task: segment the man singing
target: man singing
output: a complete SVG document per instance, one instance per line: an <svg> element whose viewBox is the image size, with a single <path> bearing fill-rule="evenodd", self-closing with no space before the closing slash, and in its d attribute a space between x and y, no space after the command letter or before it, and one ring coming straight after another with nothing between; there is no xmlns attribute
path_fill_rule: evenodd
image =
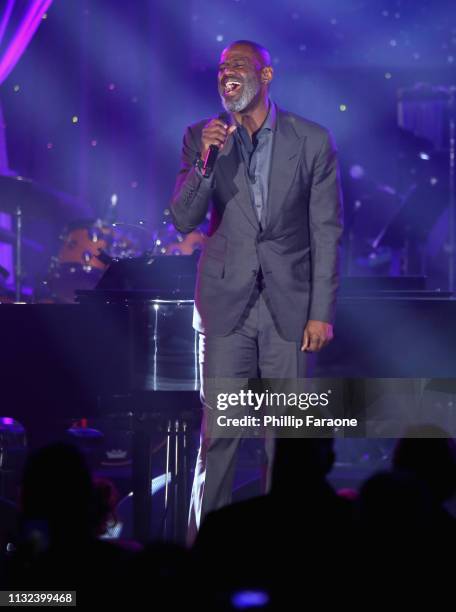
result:
<svg viewBox="0 0 456 612"><path fill-rule="evenodd" d="M331 137L325 128L277 107L268 96L273 74L270 55L265 48L251 41L236 41L222 52L218 69L218 89L225 112L213 119L199 122L187 128L184 138L182 162L171 205L174 223L179 232L190 232L202 223L211 207L209 236L200 259L195 294L194 328L198 331L201 375L201 395L204 409L200 446L195 471L189 519L189 542L193 540L201 521L207 513L230 503L236 455L240 437L226 438L210 435L214 412L205 401L205 386L208 380L267 378L281 379L304 378L308 373L311 357L332 339L338 277L340 240L342 232L342 208L336 152ZM218 147L219 152L212 173L204 163L211 145ZM270 465L273 451L266 449Z"/></svg>

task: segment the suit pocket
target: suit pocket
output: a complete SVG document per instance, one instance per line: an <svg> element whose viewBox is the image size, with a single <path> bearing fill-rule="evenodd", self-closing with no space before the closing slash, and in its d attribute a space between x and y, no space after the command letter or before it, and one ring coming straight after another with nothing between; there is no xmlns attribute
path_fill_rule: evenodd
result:
<svg viewBox="0 0 456 612"><path fill-rule="evenodd" d="M224 274L225 262L221 259L215 258L211 256L207 254L200 260L199 269L199 273L204 276L208 276L214 278L223 278Z"/></svg>

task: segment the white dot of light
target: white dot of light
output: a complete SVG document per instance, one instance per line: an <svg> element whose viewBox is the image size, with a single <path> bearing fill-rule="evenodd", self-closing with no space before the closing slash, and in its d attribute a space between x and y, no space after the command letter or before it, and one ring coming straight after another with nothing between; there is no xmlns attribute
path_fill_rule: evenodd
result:
<svg viewBox="0 0 456 612"><path fill-rule="evenodd" d="M93 147L97 146L97 141L96 139L92 139L91 142L91 146Z"/></svg>
<svg viewBox="0 0 456 612"><path fill-rule="evenodd" d="M118 202L118 195L115 193L114 192L111 196L110 201L112 206L116 206Z"/></svg>
<svg viewBox="0 0 456 612"><path fill-rule="evenodd" d="M419 156L422 160L429 160L430 158L430 157L427 153L423 152L421 152L420 151Z"/></svg>
<svg viewBox="0 0 456 612"><path fill-rule="evenodd" d="M350 176L354 179L359 179L363 178L365 174L365 170L362 166L358 164L353 164L355 165L352 165L349 172L350 172Z"/></svg>
<svg viewBox="0 0 456 612"><path fill-rule="evenodd" d="M390 13L386 10L383 10L382 12L382 16L387 17L389 14Z"/></svg>
<svg viewBox="0 0 456 612"><path fill-rule="evenodd" d="M115 89L115 84L113 83L109 83L108 88L111 92L112 91Z"/></svg>
<svg viewBox="0 0 456 612"><path fill-rule="evenodd" d="M336 18L332 18L330 21L331 25L337 25L337 23L338 23Z"/></svg>
<svg viewBox="0 0 456 612"><path fill-rule="evenodd" d="M47 145L47 149L49 149L49 150L53 148L53 144L52 142L48 142Z"/></svg>
<svg viewBox="0 0 456 612"><path fill-rule="evenodd" d="M77 117L76 115L72 117L72 123L74 124L78 123L79 120L78 115Z"/></svg>
<svg viewBox="0 0 456 612"><path fill-rule="evenodd" d="M450 55L449 57L448 55L448 61L449 63L453 63L454 61L454 56Z"/></svg>
<svg viewBox="0 0 456 612"><path fill-rule="evenodd" d="M269 596L266 592L262 591L250 591L246 590L237 592L232 595L231 602L234 608L238 610L243 610L253 608L260 608L266 606L270 600Z"/></svg>
<svg viewBox="0 0 456 612"><path fill-rule="evenodd" d="M345 104L341 104L339 107L339 109L341 112L345 112L347 110L347 106Z"/></svg>
<svg viewBox="0 0 456 612"><path fill-rule="evenodd" d="M438 179L435 177L431 177L430 182L430 184L434 186L435 185L438 183Z"/></svg>
<svg viewBox="0 0 456 612"><path fill-rule="evenodd" d="M390 79L392 78L392 74L390 72L386 72L384 76L385 76L385 79Z"/></svg>
<svg viewBox="0 0 456 612"><path fill-rule="evenodd" d="M391 45L389 46L396 47L397 45L397 41L395 39L391 39L389 43Z"/></svg>
<svg viewBox="0 0 456 612"><path fill-rule="evenodd" d="M20 91L20 87L17 83L13 88L14 92L16 92L16 93Z"/></svg>
<svg viewBox="0 0 456 612"><path fill-rule="evenodd" d="M224 40L224 36L220 34L216 36L217 43L218 42L222 42Z"/></svg>
<svg viewBox="0 0 456 612"><path fill-rule="evenodd" d="M46 14L45 12L42 17L43 20L46 20L48 16L47 12Z"/></svg>

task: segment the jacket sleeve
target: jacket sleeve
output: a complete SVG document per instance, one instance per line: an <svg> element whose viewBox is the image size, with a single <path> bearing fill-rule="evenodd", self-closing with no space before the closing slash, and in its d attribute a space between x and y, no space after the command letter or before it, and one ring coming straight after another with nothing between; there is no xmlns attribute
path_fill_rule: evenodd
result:
<svg viewBox="0 0 456 612"><path fill-rule="evenodd" d="M336 148L330 134L326 132L322 145L314 163L309 209L312 277L311 275L311 298L309 314L309 319L333 323L335 317L336 299L339 285L341 240L343 229L343 215L342 198Z"/></svg>
<svg viewBox="0 0 456 612"><path fill-rule="evenodd" d="M191 232L204 221L208 211L211 195L214 188L214 177L206 178L195 168L193 164L199 150L191 126L185 132L183 143L181 167L178 174L170 206L171 215L176 229L183 233Z"/></svg>

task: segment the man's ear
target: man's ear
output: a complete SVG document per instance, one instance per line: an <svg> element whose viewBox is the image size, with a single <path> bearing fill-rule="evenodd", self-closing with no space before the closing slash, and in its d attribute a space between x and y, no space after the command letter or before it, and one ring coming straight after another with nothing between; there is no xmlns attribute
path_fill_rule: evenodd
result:
<svg viewBox="0 0 456 612"><path fill-rule="evenodd" d="M268 84L272 81L273 75L273 70L272 66L267 66L262 69L262 74L261 79L264 84Z"/></svg>

